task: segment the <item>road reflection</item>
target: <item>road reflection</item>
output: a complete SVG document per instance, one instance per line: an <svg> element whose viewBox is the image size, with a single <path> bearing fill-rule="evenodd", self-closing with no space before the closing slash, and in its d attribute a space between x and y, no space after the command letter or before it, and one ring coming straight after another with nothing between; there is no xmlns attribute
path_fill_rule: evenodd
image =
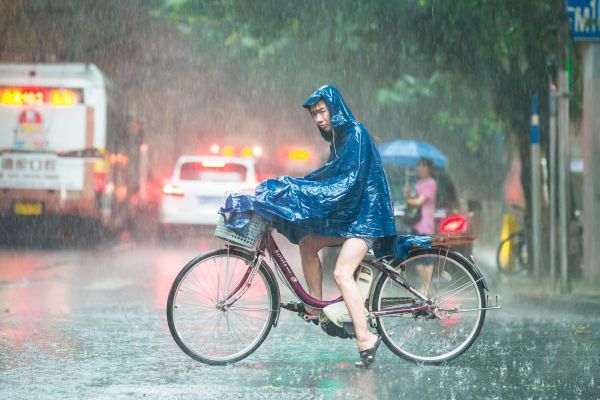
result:
<svg viewBox="0 0 600 400"><path fill-rule="evenodd" d="M359 358L355 341L332 338L310 323L305 322L292 313L282 311L277 325L259 349L246 359L226 368L208 367L191 359L179 349L170 335L165 316L166 301L171 284L184 265L195 256L223 245L210 235L187 235L173 241L136 241L76 249L0 249L0 383L3 398L103 398L110 397L211 398L234 397L238 399L271 398L318 398L329 399L424 398L448 397L465 398L596 398L598 357L595 345L600 339L596 303L584 303L568 298L545 299L535 302L528 297L513 298L507 291L505 308L500 313L489 313L480 337L472 348L448 366L435 367L411 365L382 345L372 369L358 371L353 364ZM277 236L278 243L300 280L302 275L297 248ZM331 277L332 261L325 264L326 299L334 296L335 286ZM282 302L295 298L280 281ZM447 298L448 308L460 300ZM247 298L255 297L251 289Z"/></svg>
<svg viewBox="0 0 600 400"><path fill-rule="evenodd" d="M52 269L53 265L59 265L60 261L46 259L44 253L23 254L13 251L4 252L0 258L0 301L3 316L0 320L0 346L2 354L2 364L7 367L13 367L25 365L41 355L62 359L71 357L79 346L78 342L62 330L70 324L71 312L71 288L68 282L68 270L61 273L65 280L55 281L56 275ZM55 324L51 321L61 321Z"/></svg>

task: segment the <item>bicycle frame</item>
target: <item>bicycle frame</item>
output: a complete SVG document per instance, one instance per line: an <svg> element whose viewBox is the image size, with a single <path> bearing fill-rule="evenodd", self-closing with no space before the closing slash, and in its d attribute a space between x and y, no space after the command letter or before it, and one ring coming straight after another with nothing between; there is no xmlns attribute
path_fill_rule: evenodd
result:
<svg viewBox="0 0 600 400"><path fill-rule="evenodd" d="M254 277L262 264L262 260L267 252L271 255L276 266L282 274L294 293L302 302L315 309L320 309L343 300L341 296L334 300L328 301L320 300L311 296L304 289L277 245L272 237L270 229L267 229L260 239L256 252L256 257L253 266L248 269L238 284L225 298L223 302L223 308L230 308L245 292L251 285ZM380 311L370 311L370 317L388 316L390 315L411 313L423 311L430 311L434 309L432 301L402 280L394 269L377 259L368 260L364 259L363 262L376 269L403 287L409 292L421 299L425 303L421 305L411 306L390 307Z"/></svg>

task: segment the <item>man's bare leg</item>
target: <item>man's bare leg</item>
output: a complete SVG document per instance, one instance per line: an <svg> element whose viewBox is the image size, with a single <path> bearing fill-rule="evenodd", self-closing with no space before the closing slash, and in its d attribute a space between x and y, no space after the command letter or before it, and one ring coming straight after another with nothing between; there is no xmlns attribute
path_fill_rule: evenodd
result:
<svg viewBox="0 0 600 400"><path fill-rule="evenodd" d="M337 261L334 273L335 280L342 294L344 301L352 319L360 352L373 346L377 340L377 336L368 331L364 303L362 296L354 278L354 274L364 256L368 252L368 247L364 240L359 238L349 238L344 243Z"/></svg>
<svg viewBox="0 0 600 400"><path fill-rule="evenodd" d="M303 238L299 244L302 263L302 267L305 279L307 283L309 294L313 297L320 300L322 299L322 281L323 273L318 251L325 247L339 244L343 242L344 238L329 237L313 235L308 235ZM307 306L306 311L313 315L319 314L313 309Z"/></svg>

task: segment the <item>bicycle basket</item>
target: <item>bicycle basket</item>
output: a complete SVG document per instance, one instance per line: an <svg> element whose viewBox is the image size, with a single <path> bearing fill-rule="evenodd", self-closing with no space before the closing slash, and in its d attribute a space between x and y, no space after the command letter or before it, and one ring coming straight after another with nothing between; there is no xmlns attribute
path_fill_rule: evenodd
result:
<svg viewBox="0 0 600 400"><path fill-rule="evenodd" d="M246 235L241 235L225 226L225 222L222 215L219 216L214 235L219 238L239 245L244 247L251 248L255 246L258 239L264 232L266 224L265 220L264 220L255 214L252 214Z"/></svg>

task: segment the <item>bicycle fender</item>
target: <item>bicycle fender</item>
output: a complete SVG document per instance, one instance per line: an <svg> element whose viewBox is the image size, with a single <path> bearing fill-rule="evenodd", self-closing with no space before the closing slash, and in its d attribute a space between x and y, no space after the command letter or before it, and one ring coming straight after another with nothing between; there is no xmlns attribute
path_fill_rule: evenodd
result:
<svg viewBox="0 0 600 400"><path fill-rule="evenodd" d="M274 327L276 327L279 319L281 310L280 305L281 301L279 285L273 272L269 266L263 261L260 268L265 274L275 288L274 306L277 307L276 315L272 325ZM250 251L244 248L236 246L227 246L231 251L247 255L251 258L255 258L257 252Z"/></svg>
<svg viewBox="0 0 600 400"><path fill-rule="evenodd" d="M276 297L275 300L275 307L277 307L277 310L275 318L273 322L273 327L277 326L280 314L281 309L280 305L281 303L280 290L275 276L270 268L263 262L261 267L270 278L275 288L275 293Z"/></svg>
<svg viewBox="0 0 600 400"><path fill-rule="evenodd" d="M376 269L377 273L372 282L373 282L370 289L369 293L369 297L367 298L368 306L368 310L372 311L373 310L373 306L374 292L378 284L380 279L381 279L387 276L386 275Z"/></svg>

